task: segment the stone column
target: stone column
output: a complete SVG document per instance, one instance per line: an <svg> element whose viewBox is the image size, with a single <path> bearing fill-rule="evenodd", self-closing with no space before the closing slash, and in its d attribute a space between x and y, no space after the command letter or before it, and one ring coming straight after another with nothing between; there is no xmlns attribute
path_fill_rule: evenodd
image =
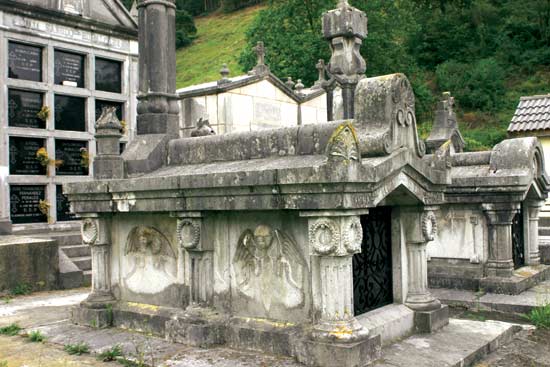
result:
<svg viewBox="0 0 550 367"><path fill-rule="evenodd" d="M318 273L313 275L319 293L314 295L314 303L319 311L319 318L314 327L313 335L314 339L338 342L352 342L366 338L370 332L354 318L353 299L353 277L352 258L354 254L360 252L363 234L359 217L353 213L330 212L323 216L316 214L308 215L310 255L317 257L319 266Z"/></svg>
<svg viewBox="0 0 550 367"><path fill-rule="evenodd" d="M512 222L514 217L520 209L520 203L503 202L505 203L497 203L483 204L482 207L488 222L488 245L489 249L486 267L486 275L489 277L511 277L514 269L512 242Z"/></svg>
<svg viewBox="0 0 550 367"><path fill-rule="evenodd" d="M401 219L404 230L407 251L408 277L408 290L405 305L415 311L415 331L422 333L427 333L432 332L448 324L449 318L448 307L444 305L430 293L428 288L427 255L427 246L428 242L434 240L437 230L437 223L434 211L438 209L434 207L426 207L421 210L417 208L409 209L403 209Z"/></svg>
<svg viewBox="0 0 550 367"><path fill-rule="evenodd" d="M180 212L173 215L177 217L177 235L181 257L180 261L184 261L185 283L189 285L189 303L191 307L211 305L213 291L212 266L212 255L213 249L207 242L203 240L202 221L202 215L198 212Z"/></svg>
<svg viewBox="0 0 550 367"><path fill-rule="evenodd" d="M540 265L539 238L539 213L541 209L544 204L544 201L528 201L524 204L527 210L528 218L528 228L525 229L526 235L526 253L525 257L527 265Z"/></svg>
<svg viewBox="0 0 550 367"><path fill-rule="evenodd" d="M92 288L91 292L85 301L83 301L83 306L90 308L104 308L116 301L111 291L111 267L110 258L111 246L110 219L96 214L89 214L87 215L82 215L83 219L81 226L81 231L83 242L90 246L92 259Z"/></svg>
<svg viewBox="0 0 550 367"><path fill-rule="evenodd" d="M432 296L428 289L427 258L427 244L434 239L437 229L437 222L432 208L426 208L424 212L420 211L405 212L406 220L404 218L408 265L408 291L405 303L408 307L416 311L432 311L441 308L441 303L436 298Z"/></svg>
<svg viewBox="0 0 550 367"><path fill-rule="evenodd" d="M175 58L175 13L176 9L175 0L138 0L137 8L139 15L139 67L140 73L138 102L137 135L152 134L168 134L174 136L178 136L178 98L175 92L176 69Z"/></svg>

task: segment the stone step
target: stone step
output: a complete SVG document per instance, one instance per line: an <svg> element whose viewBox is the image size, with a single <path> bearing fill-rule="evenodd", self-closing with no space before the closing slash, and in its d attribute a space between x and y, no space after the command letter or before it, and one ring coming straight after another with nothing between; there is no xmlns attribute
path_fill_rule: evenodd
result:
<svg viewBox="0 0 550 367"><path fill-rule="evenodd" d="M91 270L92 266L91 260L91 256L83 256L81 257L77 257L71 258L71 260L81 271Z"/></svg>
<svg viewBox="0 0 550 367"><path fill-rule="evenodd" d="M90 256L91 254L90 246L81 244L80 245L76 245L62 246L61 249L69 258L81 257L86 256Z"/></svg>
<svg viewBox="0 0 550 367"><path fill-rule="evenodd" d="M539 247L541 263L543 264L550 265L550 236L540 236L539 239Z"/></svg>
<svg viewBox="0 0 550 367"><path fill-rule="evenodd" d="M550 227L550 217L541 217L543 216L539 217L539 227Z"/></svg>
<svg viewBox="0 0 550 367"><path fill-rule="evenodd" d="M539 226L539 236L550 236L550 226L546 227Z"/></svg>

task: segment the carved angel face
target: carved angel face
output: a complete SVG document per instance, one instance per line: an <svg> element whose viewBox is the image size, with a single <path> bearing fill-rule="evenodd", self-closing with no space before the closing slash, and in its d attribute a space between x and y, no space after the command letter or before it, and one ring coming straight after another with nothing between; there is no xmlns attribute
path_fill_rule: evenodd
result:
<svg viewBox="0 0 550 367"><path fill-rule="evenodd" d="M273 236L272 229L268 226L263 225L259 225L254 232L254 238L256 247L262 250L265 250L270 248L272 244L273 240Z"/></svg>

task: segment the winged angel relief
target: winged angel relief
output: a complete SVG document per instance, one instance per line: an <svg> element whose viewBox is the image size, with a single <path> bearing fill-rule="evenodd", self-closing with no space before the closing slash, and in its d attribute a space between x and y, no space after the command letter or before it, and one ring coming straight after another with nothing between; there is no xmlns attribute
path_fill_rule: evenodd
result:
<svg viewBox="0 0 550 367"><path fill-rule="evenodd" d="M304 301L303 284L303 271L307 266L293 239L288 235L279 230L274 230L266 225L258 225L253 233L250 229L245 230L240 236L233 262L238 289L245 295L263 304L266 311L270 310L273 303L281 304L287 308L293 308L299 306Z"/></svg>
<svg viewBox="0 0 550 367"><path fill-rule="evenodd" d="M152 227L138 226L133 229L129 234L125 250L126 259L129 267L129 271L125 278L125 282L128 288L135 292L152 294L161 291L167 286L176 281L176 258L173 250L165 236Z"/></svg>

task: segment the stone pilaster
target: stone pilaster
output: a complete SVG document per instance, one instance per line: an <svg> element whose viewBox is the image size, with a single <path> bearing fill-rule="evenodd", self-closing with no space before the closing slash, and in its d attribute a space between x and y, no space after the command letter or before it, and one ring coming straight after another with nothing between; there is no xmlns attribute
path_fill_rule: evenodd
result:
<svg viewBox="0 0 550 367"><path fill-rule="evenodd" d="M175 13L176 9L175 0L139 0L137 5L139 21L139 68L140 72L138 104L137 135L152 134L161 134L178 135L178 115L179 109L175 83L176 77L175 52Z"/></svg>
<svg viewBox="0 0 550 367"><path fill-rule="evenodd" d="M488 222L488 248L489 246L488 260L486 266L486 275L489 277L510 277L514 270L512 242L512 222L515 215L520 210L520 203L499 203L483 204L482 207Z"/></svg>
<svg viewBox="0 0 550 367"><path fill-rule="evenodd" d="M85 301L83 301L83 306L90 308L104 308L116 300L111 291L111 265L110 261L111 247L111 236L110 219L96 214L90 214L88 215L82 215L83 219L81 226L81 231L83 242L90 246L92 259L92 288L91 292Z"/></svg>
<svg viewBox="0 0 550 367"><path fill-rule="evenodd" d="M189 285L189 299L191 307L211 305L213 284L213 270L212 266L213 258L213 248L202 238L204 237L202 229L203 226L201 213L195 212L179 212L173 214L177 219L177 235L181 261L184 261L185 283Z"/></svg>
<svg viewBox="0 0 550 367"><path fill-rule="evenodd" d="M544 201L528 201L524 204L526 208L528 216L528 228L526 228L526 242L525 240L526 248L526 255L525 257L527 265L540 265L539 237L539 214L541 209L544 204Z"/></svg>
<svg viewBox="0 0 550 367"><path fill-rule="evenodd" d="M319 318L314 327L313 337L318 340L328 340L336 342L350 342L365 339L370 332L356 321L354 316L353 303L353 277L352 258L354 254L361 251L362 235L362 229L359 216L342 212L331 212L321 216L313 215L308 218L310 254L318 258L319 264L319 274L314 274L314 277L318 277L318 298L316 303L319 310Z"/></svg>

